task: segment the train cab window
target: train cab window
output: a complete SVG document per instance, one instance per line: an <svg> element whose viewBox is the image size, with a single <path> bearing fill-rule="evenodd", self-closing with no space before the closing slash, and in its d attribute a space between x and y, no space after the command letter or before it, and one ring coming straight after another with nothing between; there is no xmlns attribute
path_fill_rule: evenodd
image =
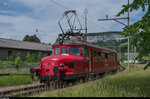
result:
<svg viewBox="0 0 150 99"><path fill-rule="evenodd" d="M87 56L87 49L85 47L81 47L81 56Z"/></svg>
<svg viewBox="0 0 150 99"><path fill-rule="evenodd" d="M61 49L61 54L68 54L68 48L66 47Z"/></svg>
<svg viewBox="0 0 150 99"><path fill-rule="evenodd" d="M60 48L55 48L55 54L60 54Z"/></svg>
<svg viewBox="0 0 150 99"><path fill-rule="evenodd" d="M97 59L97 54L95 50L93 53L93 61L96 61Z"/></svg>
<svg viewBox="0 0 150 99"><path fill-rule="evenodd" d="M102 53L98 52L98 59L100 62L101 58L101 54Z"/></svg>
<svg viewBox="0 0 150 99"><path fill-rule="evenodd" d="M70 50L70 54L78 55L79 57L80 53L80 47L71 47Z"/></svg>

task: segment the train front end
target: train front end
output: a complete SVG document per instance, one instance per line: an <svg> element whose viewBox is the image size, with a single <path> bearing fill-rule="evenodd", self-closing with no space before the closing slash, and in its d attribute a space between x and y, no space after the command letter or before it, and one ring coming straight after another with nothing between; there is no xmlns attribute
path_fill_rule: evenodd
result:
<svg viewBox="0 0 150 99"><path fill-rule="evenodd" d="M31 73L35 73L36 71L36 74L42 83L43 82L55 80L68 80L73 79L73 74L74 76L76 72L74 64L77 62L85 60L84 59L84 57L80 56L80 48L82 47L76 46L56 46L53 48L53 52L51 56L48 56L44 58L40 61L40 65L39 67L34 69L35 68L31 68L30 71Z"/></svg>

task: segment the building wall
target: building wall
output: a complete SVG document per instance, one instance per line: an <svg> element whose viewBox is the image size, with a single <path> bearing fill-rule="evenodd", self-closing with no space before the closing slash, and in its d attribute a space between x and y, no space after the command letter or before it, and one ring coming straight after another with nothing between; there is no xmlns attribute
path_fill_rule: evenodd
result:
<svg viewBox="0 0 150 99"><path fill-rule="evenodd" d="M6 60L9 55L12 55L13 57L17 57L17 53L20 52L20 57L21 55L22 60L25 60L25 58L28 52L30 52L31 55L33 52L35 60L39 59L38 58L38 53L41 52L42 56L41 54L42 57L46 56L51 55L51 51L47 52L49 51L41 51L33 50L35 51L31 50L27 50L17 49L3 48L0 48L0 60L4 60L2 61Z"/></svg>

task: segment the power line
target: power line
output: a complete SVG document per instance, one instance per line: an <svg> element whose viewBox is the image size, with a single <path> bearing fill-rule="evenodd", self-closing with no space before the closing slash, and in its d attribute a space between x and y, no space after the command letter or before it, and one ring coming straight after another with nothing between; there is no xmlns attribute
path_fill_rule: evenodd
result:
<svg viewBox="0 0 150 99"><path fill-rule="evenodd" d="M65 9L69 10L71 10L66 7L56 2L57 1L49 0L52 2L61 7Z"/></svg>

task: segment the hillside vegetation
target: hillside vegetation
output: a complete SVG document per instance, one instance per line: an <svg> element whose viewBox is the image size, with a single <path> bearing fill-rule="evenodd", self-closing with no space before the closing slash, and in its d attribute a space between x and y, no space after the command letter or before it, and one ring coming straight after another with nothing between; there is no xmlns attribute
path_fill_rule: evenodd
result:
<svg viewBox="0 0 150 99"><path fill-rule="evenodd" d="M94 44L95 44L109 48L116 50L117 52L121 51L122 52L127 52L127 39L123 38L125 39L117 40L117 39L121 37L122 39L123 36L121 31L107 31L109 32L104 32L90 33L86 34L89 35L87 36L93 39L94 40L90 41L92 40L88 41ZM91 41L95 40L94 41L94 42ZM98 38L95 38L96 37ZM131 51L131 48L130 49Z"/></svg>
<svg viewBox="0 0 150 99"><path fill-rule="evenodd" d="M134 66L130 66L130 70L129 72L127 71L123 72L113 75L111 75L107 76L100 80L91 81L86 83L77 85L72 87L59 90L51 91L46 91L37 95L32 96L35 97L150 97L150 75L150 69L148 68L147 70L143 70L144 65L136 65L135 69Z"/></svg>

